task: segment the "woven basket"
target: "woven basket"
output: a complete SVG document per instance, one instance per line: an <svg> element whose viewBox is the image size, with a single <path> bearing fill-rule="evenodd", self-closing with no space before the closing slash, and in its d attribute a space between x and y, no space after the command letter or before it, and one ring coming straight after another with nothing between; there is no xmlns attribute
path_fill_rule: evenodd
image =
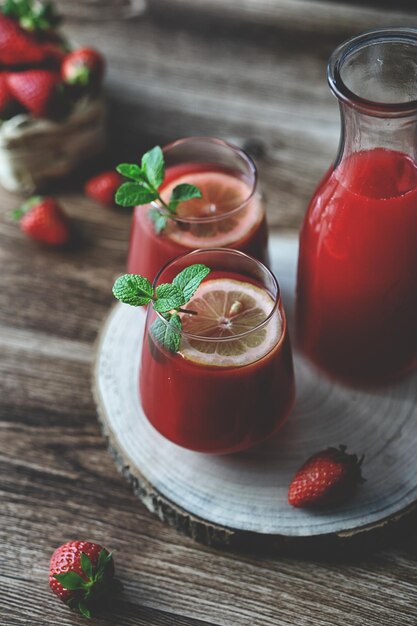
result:
<svg viewBox="0 0 417 626"><path fill-rule="evenodd" d="M51 180L68 174L83 161L96 155L104 149L106 138L106 109L103 98L79 100L72 113L64 120L59 122L34 118L26 114L18 115L2 123L0 127L0 184L10 191L18 191L31 193L44 187Z"/></svg>

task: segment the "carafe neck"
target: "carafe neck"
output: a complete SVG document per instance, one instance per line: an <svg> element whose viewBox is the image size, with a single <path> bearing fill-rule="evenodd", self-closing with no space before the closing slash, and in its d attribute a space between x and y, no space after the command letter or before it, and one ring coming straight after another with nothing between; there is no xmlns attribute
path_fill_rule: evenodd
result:
<svg viewBox="0 0 417 626"><path fill-rule="evenodd" d="M336 165L344 159L354 153L379 149L403 154L417 163L417 113L396 118L369 115L346 103L340 101L341 133Z"/></svg>
<svg viewBox="0 0 417 626"><path fill-rule="evenodd" d="M417 162L417 83L415 79L417 72L417 29L400 29L383 29L363 34L344 43L331 56L328 67L328 80L331 89L339 100L342 126L341 138L336 165L351 154L379 149L405 155Z"/></svg>

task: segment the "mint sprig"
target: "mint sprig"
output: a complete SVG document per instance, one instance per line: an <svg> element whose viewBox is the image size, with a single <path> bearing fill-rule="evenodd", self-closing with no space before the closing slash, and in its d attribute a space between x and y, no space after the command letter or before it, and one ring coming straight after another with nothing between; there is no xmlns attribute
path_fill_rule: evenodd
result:
<svg viewBox="0 0 417 626"><path fill-rule="evenodd" d="M196 312L182 308L192 297L205 277L209 274L210 269L202 264L194 264L187 267L174 277L172 283L165 283L158 285L155 290L148 279L139 275L127 274L117 278L113 286L113 295L120 301L133 306L142 306L151 303L156 311L163 317L165 321L160 318L155 319L150 329L153 337L162 347L173 353L178 351L180 343L180 335L182 328L181 318L178 313L196 314Z"/></svg>
<svg viewBox="0 0 417 626"><path fill-rule="evenodd" d="M117 166L117 171L132 182L124 182L116 192L115 200L118 205L128 207L147 204L155 201L159 203L159 208L154 207L149 210L148 214L154 225L156 233L160 234L166 227L168 219L175 219L176 211L179 204L188 200L202 197L201 191L195 185L184 183L176 186L173 190L169 201L165 202L159 193L159 189L165 179L165 164L163 152L160 146L156 146L142 156L141 165L124 163Z"/></svg>

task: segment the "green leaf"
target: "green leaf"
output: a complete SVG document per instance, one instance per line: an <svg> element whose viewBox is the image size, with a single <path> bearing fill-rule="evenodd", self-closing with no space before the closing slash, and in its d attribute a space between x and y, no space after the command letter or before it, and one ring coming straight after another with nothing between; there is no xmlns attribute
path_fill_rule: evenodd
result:
<svg viewBox="0 0 417 626"><path fill-rule="evenodd" d="M155 147L143 155L141 163L142 169L146 175L149 183L157 190L164 180L165 170L165 166L163 152L159 146L155 146Z"/></svg>
<svg viewBox="0 0 417 626"><path fill-rule="evenodd" d="M83 552L81 552L80 559L81 566L83 571L89 579L91 579L93 575L93 565L88 555Z"/></svg>
<svg viewBox="0 0 417 626"><path fill-rule="evenodd" d="M152 299L154 294L152 285L148 279L139 275L131 274L126 274L116 279L113 286L113 294L115 298L127 304L134 306L142 306L148 304Z"/></svg>
<svg viewBox="0 0 417 626"><path fill-rule="evenodd" d="M97 571L104 570L109 561L112 560L112 554L107 552L105 549L102 549L99 554L96 567Z"/></svg>
<svg viewBox="0 0 417 626"><path fill-rule="evenodd" d="M146 181L146 178L142 170L139 165L135 164L130 164L124 163L119 165L115 168L120 174L135 181L140 182Z"/></svg>
<svg viewBox="0 0 417 626"><path fill-rule="evenodd" d="M81 615L89 619L91 618L91 611L87 606L83 600L80 600L77 607Z"/></svg>
<svg viewBox="0 0 417 626"><path fill-rule="evenodd" d="M177 275L173 280L173 284L183 293L184 303L188 302L195 292L204 278L208 275L211 270L206 266L202 264L195 264L186 268Z"/></svg>
<svg viewBox="0 0 417 626"><path fill-rule="evenodd" d="M174 213L178 204L185 201L195 198L202 198L202 193L195 185L184 183L177 186L173 189L169 203L169 209Z"/></svg>
<svg viewBox="0 0 417 626"><path fill-rule="evenodd" d="M174 314L165 321L159 318L155 319L151 326L150 331L156 342L171 353L176 353L180 347L182 325L180 317L176 314Z"/></svg>
<svg viewBox="0 0 417 626"><path fill-rule="evenodd" d="M116 203L121 206L127 207L139 205L147 204L158 198L158 193L145 188L142 183L130 183L128 182L121 185L118 189L115 196Z"/></svg>
<svg viewBox="0 0 417 626"><path fill-rule="evenodd" d="M160 313L164 313L176 308L185 303L183 292L173 284L166 283L164 284L160 284L156 289L156 295L157 299L154 302L154 309Z"/></svg>
<svg viewBox="0 0 417 626"><path fill-rule="evenodd" d="M166 227L167 223L167 217L160 210L155 208L151 208L148 212L149 217L153 223L155 232L159 235Z"/></svg>
<svg viewBox="0 0 417 626"><path fill-rule="evenodd" d="M64 589L71 590L75 590L85 588L85 581L75 572L69 572L61 574L55 574L54 577L61 584Z"/></svg>

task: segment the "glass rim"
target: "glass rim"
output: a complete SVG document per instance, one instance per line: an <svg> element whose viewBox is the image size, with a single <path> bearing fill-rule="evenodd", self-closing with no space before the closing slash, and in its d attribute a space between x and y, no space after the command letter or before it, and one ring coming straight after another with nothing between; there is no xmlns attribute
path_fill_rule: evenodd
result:
<svg viewBox="0 0 417 626"><path fill-rule="evenodd" d="M216 222L226 219L242 210L253 198L257 190L258 182L258 173L256 165L252 157L241 148L227 141L209 136L192 136L175 140L164 146L162 149L164 156L176 147L194 143L198 143L205 142L214 145L218 145L231 151L237 155L249 168L253 177L253 181L250 187L250 193L239 205L221 215L205 216L200 217L196 216L183 217L175 215L175 221L188 224L196 224ZM150 202L154 208L158 209L161 213L169 215L162 205L157 201Z"/></svg>
<svg viewBox="0 0 417 626"><path fill-rule="evenodd" d="M416 47L416 60L417 58L417 28L400 27L396 28L383 28L370 30L345 41L336 48L330 57L327 68L327 79L331 90L339 100L371 115L378 116L402 117L408 114L417 113L417 98L406 102L388 102L374 101L360 96L350 89L342 79L341 70L346 60L353 54L365 48L379 43L384 44L396 43L409 44Z"/></svg>
<svg viewBox="0 0 417 626"><path fill-rule="evenodd" d="M256 259L240 251L229 248L200 248L190 252L177 256L162 267L157 274L152 284L153 288L155 289L159 278L167 268L176 262L187 257L191 257L194 255L204 253L220 253L233 254L242 258L247 259L253 262L271 278L276 290L276 294L274 297L266 288L265 290L274 301L274 305L267 317L261 322L248 331L227 337L206 337L187 332L182 329L179 331L174 328L172 330L181 336L194 341L203 341L211 343L220 343L237 340L247 336L267 325L272 318L279 307L281 300L281 292L279 284L274 274L262 263ZM169 321L164 318L162 314L155 310L152 305L152 307L157 317L168 327ZM285 327L285 316L282 316L283 328L280 336L276 345L280 343L284 335Z"/></svg>

